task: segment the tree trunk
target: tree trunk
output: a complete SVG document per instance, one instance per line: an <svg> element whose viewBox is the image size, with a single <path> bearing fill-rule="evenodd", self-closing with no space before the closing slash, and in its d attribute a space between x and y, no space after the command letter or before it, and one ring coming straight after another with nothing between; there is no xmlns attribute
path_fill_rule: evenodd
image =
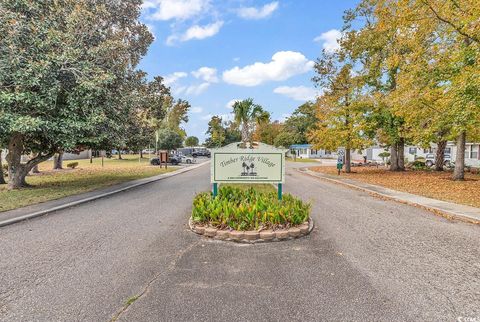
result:
<svg viewBox="0 0 480 322"><path fill-rule="evenodd" d="M140 150L140 154L139 152L140 156L140 159L143 159L143 150Z"/></svg>
<svg viewBox="0 0 480 322"><path fill-rule="evenodd" d="M398 158L396 144L390 147L390 171L398 171Z"/></svg>
<svg viewBox="0 0 480 322"><path fill-rule="evenodd" d="M248 124L247 122L243 122L241 132L242 142L245 143L249 142L250 138L249 137L249 133Z"/></svg>
<svg viewBox="0 0 480 322"><path fill-rule="evenodd" d="M118 154L118 159L121 160L122 158L121 152L120 149L117 150Z"/></svg>
<svg viewBox="0 0 480 322"><path fill-rule="evenodd" d="M25 186L25 177L29 171L25 172L21 164L21 157L23 150L23 138L21 134L14 134L11 138L9 142L8 149L9 151L7 155L8 169L8 174L9 178L8 189L17 189Z"/></svg>
<svg viewBox="0 0 480 322"><path fill-rule="evenodd" d="M0 184L6 184L6 182L4 176L2 161L2 150L0 147Z"/></svg>
<svg viewBox="0 0 480 322"><path fill-rule="evenodd" d="M447 141L445 140L440 140L437 144L436 158L435 165L435 171L443 171L444 159L444 155L447 144Z"/></svg>
<svg viewBox="0 0 480 322"><path fill-rule="evenodd" d="M63 169L63 156L64 152L62 151L59 152L59 153L55 155L54 160L54 164L53 169L55 170L59 170Z"/></svg>
<svg viewBox="0 0 480 322"><path fill-rule="evenodd" d="M456 180L464 180L465 154L466 132L462 131L459 135L457 139L456 146L456 153L455 166L453 175L453 179Z"/></svg>
<svg viewBox="0 0 480 322"><path fill-rule="evenodd" d="M398 167L397 171L405 171L405 159L404 155L405 143L405 139L401 137L397 145L397 167Z"/></svg>
<svg viewBox="0 0 480 322"><path fill-rule="evenodd" d="M48 160L54 153L48 153L44 155L39 154L25 164L21 164L21 157L24 149L23 142L23 137L20 133L15 133L11 138L9 142L8 148L9 152L7 156L8 168L8 174L9 178L8 187L9 190L17 189L28 186L25 179L27 175L33 167L44 161Z"/></svg>
<svg viewBox="0 0 480 322"><path fill-rule="evenodd" d="M351 173L351 150L350 148L346 148L345 151L345 172L347 173Z"/></svg>

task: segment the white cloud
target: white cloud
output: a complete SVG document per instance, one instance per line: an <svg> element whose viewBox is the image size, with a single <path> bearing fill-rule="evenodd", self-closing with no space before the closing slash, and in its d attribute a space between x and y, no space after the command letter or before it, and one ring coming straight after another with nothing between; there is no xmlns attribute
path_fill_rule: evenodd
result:
<svg viewBox="0 0 480 322"><path fill-rule="evenodd" d="M317 92L315 89L309 87L301 86L294 87L286 86L281 86L274 89L274 93L284 95L295 100L300 101L306 101L313 100L316 98Z"/></svg>
<svg viewBox="0 0 480 322"><path fill-rule="evenodd" d="M142 5L143 9L149 12L148 17L149 19L158 20L167 20L176 19L183 20L191 18L200 14L204 12L209 8L210 0L145 0Z"/></svg>
<svg viewBox="0 0 480 322"><path fill-rule="evenodd" d="M268 4L267 4L260 8L250 7L245 7L241 8L238 10L238 14L241 18L248 19L261 19L269 17L278 7L278 3L279 2L275 1Z"/></svg>
<svg viewBox="0 0 480 322"><path fill-rule="evenodd" d="M234 118L232 113L228 114L214 114L217 116L223 119L221 120L223 121L233 121L233 117ZM211 121L210 120L214 115L212 114L208 114L203 116L200 118L203 120Z"/></svg>
<svg viewBox="0 0 480 322"><path fill-rule="evenodd" d="M342 34L339 30L335 29L333 29L323 33L315 38L314 39L315 42L323 42L323 48L326 52L331 53L332 53L340 49L340 45L338 41L339 41L342 36Z"/></svg>
<svg viewBox="0 0 480 322"><path fill-rule="evenodd" d="M204 80L206 82L212 83L216 83L218 82L217 71L215 68L206 67L202 67L197 70L191 72L194 77L200 79Z"/></svg>
<svg viewBox="0 0 480 322"><path fill-rule="evenodd" d="M202 112L203 110L203 108L201 107L192 107L190 110L191 113L193 113L197 114Z"/></svg>
<svg viewBox="0 0 480 322"><path fill-rule="evenodd" d="M272 61L267 63L258 62L241 68L237 66L229 70L223 72L223 80L228 83L243 86L255 86L268 81L280 81L285 80L293 76L305 73L313 69L314 63L313 61L309 61L304 55L298 52L287 51L276 52L272 57Z"/></svg>
<svg viewBox="0 0 480 322"><path fill-rule="evenodd" d="M240 101L242 100L239 99L234 99L230 100L226 105L226 108L231 109L233 109L233 106L235 102Z"/></svg>
<svg viewBox="0 0 480 322"><path fill-rule="evenodd" d="M199 40L211 37L218 33L223 25L223 21L217 21L217 22L202 26L198 25L194 25L189 28L182 34L178 35L174 34L169 36L166 41L167 45L172 45L179 41L184 42L195 39Z"/></svg>
<svg viewBox="0 0 480 322"><path fill-rule="evenodd" d="M185 92L185 91L187 88L187 86L179 86L181 87L176 87L172 88L172 94L175 96L180 95Z"/></svg>
<svg viewBox="0 0 480 322"><path fill-rule="evenodd" d="M213 116L212 114L208 114L201 117L202 120L207 120L209 121Z"/></svg>
<svg viewBox="0 0 480 322"><path fill-rule="evenodd" d="M190 95L199 95L206 91L210 85L210 83L206 82L205 82L198 85L192 85L188 86L185 90L185 94Z"/></svg>
<svg viewBox="0 0 480 322"><path fill-rule="evenodd" d="M174 73L164 76L164 83L166 86L170 86L174 84L181 78L187 77L189 75L185 72L174 72Z"/></svg>

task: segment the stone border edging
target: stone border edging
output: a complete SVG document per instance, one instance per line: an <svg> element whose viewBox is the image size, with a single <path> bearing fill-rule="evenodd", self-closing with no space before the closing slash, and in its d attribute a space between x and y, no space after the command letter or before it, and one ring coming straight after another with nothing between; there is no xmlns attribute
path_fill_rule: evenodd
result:
<svg viewBox="0 0 480 322"><path fill-rule="evenodd" d="M347 182L324 176L320 173L311 170L307 168L296 169L297 172L337 184L345 186L349 188L365 192L375 197L393 201L426 210L434 214L450 220L454 219L473 224L480 224L480 220L472 216L462 213L452 211L429 205L425 205L420 203L407 200L402 198L389 195ZM397 192L395 190L379 186L380 188L387 189ZM422 198L431 199L423 196L417 196ZM405 192L398 192L404 194L410 194ZM440 202L445 202L440 200L434 200ZM353 181L353 179L348 179Z"/></svg>
<svg viewBox="0 0 480 322"><path fill-rule="evenodd" d="M11 218L0 222L0 227L2 227L20 222L26 220L31 219L45 215L50 213L68 208L92 201L110 196L111 195L135 188L141 186L177 175L183 173L193 170L211 162L207 161L196 165L190 166L174 171L159 175L131 185L118 189L90 197L89 197L71 202L58 206L52 208L39 211L17 217Z"/></svg>
<svg viewBox="0 0 480 322"><path fill-rule="evenodd" d="M253 231L220 230L216 228L203 226L194 224L190 216L188 223L191 231L199 235L218 240L252 244L255 243L284 241L294 239L306 236L310 234L314 227L314 221L310 216L309 220L301 225L287 229L282 229L274 231L273 230Z"/></svg>

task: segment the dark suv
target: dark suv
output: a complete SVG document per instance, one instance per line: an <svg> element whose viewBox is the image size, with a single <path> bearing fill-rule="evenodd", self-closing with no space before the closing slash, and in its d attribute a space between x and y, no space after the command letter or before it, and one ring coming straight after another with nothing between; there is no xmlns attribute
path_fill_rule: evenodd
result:
<svg viewBox="0 0 480 322"><path fill-rule="evenodd" d="M181 157L177 155L169 155L168 160L168 162L172 164L173 165L177 165L181 163ZM159 157L155 157L150 160L150 164L153 165L160 165L160 162Z"/></svg>
<svg viewBox="0 0 480 322"><path fill-rule="evenodd" d="M193 153L192 152L192 157L197 158L195 157L202 156L210 158L211 154L209 150L207 149L195 149Z"/></svg>

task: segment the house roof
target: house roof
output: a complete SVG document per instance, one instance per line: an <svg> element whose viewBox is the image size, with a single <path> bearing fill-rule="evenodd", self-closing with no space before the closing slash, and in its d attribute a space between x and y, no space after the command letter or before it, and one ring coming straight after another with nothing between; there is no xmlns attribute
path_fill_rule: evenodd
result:
<svg viewBox="0 0 480 322"><path fill-rule="evenodd" d="M299 149L306 148L310 148L313 146L310 144L294 144L289 147L292 149Z"/></svg>

